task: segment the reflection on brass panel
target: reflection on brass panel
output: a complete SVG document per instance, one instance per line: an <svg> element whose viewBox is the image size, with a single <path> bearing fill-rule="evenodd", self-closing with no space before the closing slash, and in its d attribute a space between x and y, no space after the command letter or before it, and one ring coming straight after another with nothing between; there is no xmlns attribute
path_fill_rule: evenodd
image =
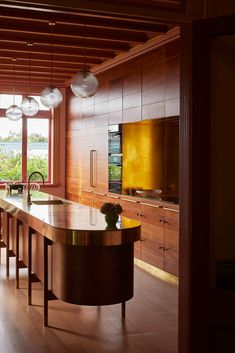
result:
<svg viewBox="0 0 235 353"><path fill-rule="evenodd" d="M124 124L122 126L123 156L123 171L122 178L123 182L122 187L124 193L129 189L158 189L162 190L162 194L173 195L178 195L179 171L179 117L173 117L171 118L144 120L139 122Z"/></svg>
<svg viewBox="0 0 235 353"><path fill-rule="evenodd" d="M127 124L123 124L123 189L129 188L142 189L162 189L164 185L164 139L164 125L161 120L147 120L145 121Z"/></svg>

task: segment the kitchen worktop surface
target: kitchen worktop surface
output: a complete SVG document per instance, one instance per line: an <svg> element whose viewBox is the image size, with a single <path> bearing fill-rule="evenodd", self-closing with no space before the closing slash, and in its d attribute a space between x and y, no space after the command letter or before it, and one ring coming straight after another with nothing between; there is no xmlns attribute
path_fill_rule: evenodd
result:
<svg viewBox="0 0 235 353"><path fill-rule="evenodd" d="M120 217L115 227L109 228L106 223L104 215L97 209L63 199L61 199L49 194L37 191L32 193L32 204L27 203L24 195L20 194L14 194L8 195L5 190L0 190L0 207L21 221L51 240L65 244L82 245L118 245L135 241L140 240L140 222L121 216ZM54 201L62 201L58 204L48 204ZM40 204L34 204L35 201L43 202Z"/></svg>

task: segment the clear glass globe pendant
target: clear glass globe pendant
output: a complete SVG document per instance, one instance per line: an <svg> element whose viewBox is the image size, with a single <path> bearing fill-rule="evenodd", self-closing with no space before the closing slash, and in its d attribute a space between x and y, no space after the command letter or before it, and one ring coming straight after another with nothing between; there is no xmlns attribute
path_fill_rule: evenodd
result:
<svg viewBox="0 0 235 353"><path fill-rule="evenodd" d="M93 75L90 71L86 70L83 70L74 75L71 82L71 89L75 96L79 96L85 98L93 96L96 92L98 87L98 81L95 75Z"/></svg>
<svg viewBox="0 0 235 353"><path fill-rule="evenodd" d="M51 47L50 74L50 85L49 85L43 89L40 95L40 99L43 105L49 109L53 109L59 106L63 99L62 93L61 92L57 87L53 86L53 29L56 23L51 21L48 23L51 29Z"/></svg>
<svg viewBox="0 0 235 353"><path fill-rule="evenodd" d="M61 102L62 102L63 98L61 91L57 88L52 86L48 86L50 87L47 87L41 92L40 99L43 105L48 108L51 109L58 107Z"/></svg>
<svg viewBox="0 0 235 353"><path fill-rule="evenodd" d="M31 63L32 59L31 56L32 54L31 49L33 45L33 43L32 42L28 42L27 45L29 49L29 95L22 100L21 105L21 110L22 110L24 115L27 116L33 116L37 114L39 110L39 105L35 98L31 96Z"/></svg>
<svg viewBox="0 0 235 353"><path fill-rule="evenodd" d="M27 116L33 116L37 114L39 110L39 105L37 101L31 96L27 96L29 97L24 98L21 104L21 109L24 115Z"/></svg>
<svg viewBox="0 0 235 353"><path fill-rule="evenodd" d="M85 98L93 96L96 92L99 84L97 79L95 75L88 70L86 68L86 47L85 43L86 39L86 31L85 17L84 19L83 29L84 35L84 44L83 48L84 52L83 61L84 67L83 65L83 70L80 71L72 77L71 84L70 86L72 91L74 95L79 97Z"/></svg>
<svg viewBox="0 0 235 353"><path fill-rule="evenodd" d="M6 111L6 116L9 120L13 121L17 121L22 118L23 114L23 113L20 107L14 104L10 106L9 106L7 110Z"/></svg>
<svg viewBox="0 0 235 353"><path fill-rule="evenodd" d="M13 68L13 104L7 108L6 112L6 116L9 120L13 121L17 121L22 118L23 114L23 113L21 109L18 105L15 104L15 64L17 60L16 58L12 58Z"/></svg>

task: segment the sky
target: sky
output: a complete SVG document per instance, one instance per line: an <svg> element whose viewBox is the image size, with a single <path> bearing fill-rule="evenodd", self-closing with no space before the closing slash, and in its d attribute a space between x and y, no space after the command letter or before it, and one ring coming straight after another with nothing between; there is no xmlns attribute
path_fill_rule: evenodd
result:
<svg viewBox="0 0 235 353"><path fill-rule="evenodd" d="M22 123L22 119L19 120L14 122L6 118L1 118L0 116L0 137L4 138L8 136L8 133L10 130L16 132L16 133L20 131L21 129ZM32 119L34 118L30 119L32 122L32 124L28 124L28 132L29 136L32 132L36 133L35 132L43 136L48 136L48 120L46 119Z"/></svg>
<svg viewBox="0 0 235 353"><path fill-rule="evenodd" d="M0 117L0 137L4 138L8 136L8 133L11 129L11 131L18 132L21 130L22 124L22 119L19 120L14 122L4 117ZM28 124L28 133L35 132L43 136L48 136L48 124L46 120L42 119L38 120L38 119L29 118L32 122L32 124ZM3 108L8 108L12 103L13 105L13 99L12 95L10 95L0 94L0 107ZM15 95L15 104L19 105L19 107L22 100L22 96L20 95ZM33 97L38 101L40 109L44 110L48 110L41 103L39 97ZM32 129L31 127L30 125L32 125Z"/></svg>

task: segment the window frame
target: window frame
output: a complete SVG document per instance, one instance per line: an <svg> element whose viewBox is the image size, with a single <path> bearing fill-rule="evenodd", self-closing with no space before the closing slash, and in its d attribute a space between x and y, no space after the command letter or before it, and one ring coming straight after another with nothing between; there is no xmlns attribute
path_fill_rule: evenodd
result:
<svg viewBox="0 0 235 353"><path fill-rule="evenodd" d="M53 129L52 128L53 119L53 115L51 110L39 110L39 111L35 116L31 117L23 116L22 119L22 135L21 150L22 154L21 169L21 178L20 182L26 182L27 180L27 162L28 132L27 125L28 127L28 119L48 119L49 126L47 127L49 128L48 135L48 177L45 181L46 184L52 184L52 179L51 181L52 173L52 143L53 139L52 134ZM0 119L2 118L6 118L6 108L0 108ZM0 180L0 186L5 184L7 182L11 182L9 181L11 180L7 181ZM22 100L24 96L25 95L22 95Z"/></svg>

